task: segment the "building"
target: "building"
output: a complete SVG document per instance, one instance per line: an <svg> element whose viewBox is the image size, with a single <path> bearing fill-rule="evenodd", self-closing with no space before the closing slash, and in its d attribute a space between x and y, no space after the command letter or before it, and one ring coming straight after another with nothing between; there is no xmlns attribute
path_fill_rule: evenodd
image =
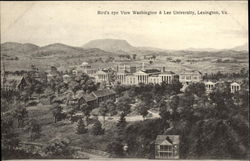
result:
<svg viewBox="0 0 250 161"><path fill-rule="evenodd" d="M72 95L71 99L68 102L68 104L82 105L82 104L86 103L91 106L94 107L98 107L101 102L109 100L109 99L115 101L116 99L116 95L115 91L108 89L104 89L100 90L94 91L88 94L82 93L84 92L79 92L75 95Z"/></svg>
<svg viewBox="0 0 250 161"><path fill-rule="evenodd" d="M170 71L166 71L164 67L163 70L159 76L161 78L161 82L166 82L168 84L172 84L174 80L178 80L178 78L179 80L178 75L177 76L174 72Z"/></svg>
<svg viewBox="0 0 250 161"><path fill-rule="evenodd" d="M240 90L241 89L241 85L240 84L236 82L232 82L230 85L231 93L234 93Z"/></svg>
<svg viewBox="0 0 250 161"><path fill-rule="evenodd" d="M23 89L30 84L23 76L10 75L8 76L2 81L1 82L1 90L12 91L18 91Z"/></svg>
<svg viewBox="0 0 250 161"><path fill-rule="evenodd" d="M128 85L138 85L138 77L134 75L130 74L131 75L127 75L125 78L125 83L123 84Z"/></svg>
<svg viewBox="0 0 250 161"><path fill-rule="evenodd" d="M149 77L158 75L162 72L160 70L156 69L143 69L133 74L134 75L137 77L138 81L138 83L142 83L146 84L151 83L153 82L149 82Z"/></svg>
<svg viewBox="0 0 250 161"><path fill-rule="evenodd" d="M124 69L125 70L122 70L118 71L116 75L116 81L124 85L138 85L139 83L148 84L150 83L155 84L162 84L160 83L165 82L168 84L171 84L175 81L173 80L178 80L178 75L171 71L166 71L164 67L163 70L153 69L144 69L144 67L140 70L136 72L133 71L135 70L134 68L129 70L134 72L132 73Z"/></svg>
<svg viewBox="0 0 250 161"><path fill-rule="evenodd" d="M88 74L90 76L94 76L96 74L97 70L92 68L91 65L90 66L87 62L83 62L81 65L76 68L77 71L83 73Z"/></svg>
<svg viewBox="0 0 250 161"><path fill-rule="evenodd" d="M193 70L189 71L185 71L179 74L179 81L183 84L187 84L194 83L202 81L202 73L196 70Z"/></svg>
<svg viewBox="0 0 250 161"><path fill-rule="evenodd" d="M111 69L103 69L96 72L96 82L104 82L108 83L108 82L112 81L112 80L114 76L114 71Z"/></svg>
<svg viewBox="0 0 250 161"><path fill-rule="evenodd" d="M204 82L206 90L207 94L208 93L212 92L216 85L216 82L208 81L206 82Z"/></svg>
<svg viewBox="0 0 250 161"><path fill-rule="evenodd" d="M158 159L179 159L179 135L158 135L155 141L155 158Z"/></svg>
<svg viewBox="0 0 250 161"><path fill-rule="evenodd" d="M115 91L108 89L101 89L103 90L98 90L91 93L96 99L98 106L100 103L101 102L106 101L110 99L114 101L115 101L116 97L116 95Z"/></svg>
<svg viewBox="0 0 250 161"><path fill-rule="evenodd" d="M126 78L130 73L126 70L122 70L121 72L121 70L117 72L116 75L116 81L120 83L121 84L126 84Z"/></svg>

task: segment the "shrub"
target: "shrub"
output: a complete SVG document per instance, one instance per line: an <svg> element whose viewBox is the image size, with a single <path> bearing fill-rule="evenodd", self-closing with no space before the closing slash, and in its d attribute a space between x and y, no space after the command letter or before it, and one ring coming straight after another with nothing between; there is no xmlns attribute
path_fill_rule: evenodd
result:
<svg viewBox="0 0 250 161"><path fill-rule="evenodd" d="M77 128L77 132L76 130L77 134L82 134L87 133L87 130L84 123L82 119L81 118L78 122Z"/></svg>
<svg viewBox="0 0 250 161"><path fill-rule="evenodd" d="M91 129L91 134L94 135L100 135L104 134L104 128L103 130L102 125L100 121L98 119L94 124L92 128Z"/></svg>

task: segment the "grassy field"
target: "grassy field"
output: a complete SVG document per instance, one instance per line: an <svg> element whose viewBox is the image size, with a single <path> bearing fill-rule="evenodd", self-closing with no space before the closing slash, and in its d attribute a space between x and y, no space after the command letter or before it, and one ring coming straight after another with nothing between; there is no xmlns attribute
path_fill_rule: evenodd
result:
<svg viewBox="0 0 250 161"><path fill-rule="evenodd" d="M114 62L105 63L99 62L91 63L91 67L98 69L98 68L113 67L117 65L123 65L123 64L141 67L143 62L144 62L147 68L155 68L159 67L166 66L166 70L170 70L174 72L178 73L186 69L192 69L201 71L203 73L208 73L220 71L223 72L229 72L229 73L238 71L242 68L248 68L248 59L241 60L237 63L217 63L213 61L217 58L211 58L203 59L206 61L200 61L193 63L188 62L189 57L183 57L180 63L176 63L172 62L166 60L167 57L161 56L155 60L152 64L149 64L149 60L142 60L144 59L133 61L122 61L118 60ZM35 64L40 70L49 70L51 65L58 67L59 70L65 71L71 69L68 67L79 65L83 62L88 60L90 58L83 58L79 59L79 58L68 59L66 60L54 57L50 58L40 59L31 59L27 57L23 57L18 60L5 60L5 66L6 70L10 71L23 70L29 70L31 65L31 64ZM174 60L180 57L173 57ZM91 58L95 60L95 57Z"/></svg>
<svg viewBox="0 0 250 161"><path fill-rule="evenodd" d="M76 134L76 131L77 123L71 123L68 119L54 123L54 119L51 110L51 106L49 105L44 105L38 104L40 105L27 107L29 118L29 119L33 119L37 121L42 127L41 134L40 138L34 140L31 142L43 143L41 144L47 143L51 140L55 139L56 138L68 138L70 141L70 145L72 146L83 147L87 149L93 149L105 151L107 149L107 145L112 141L113 137L112 129L114 129L116 125L117 121L111 120L107 120L107 118L106 117L106 122L104 127L105 129L105 134L96 136L92 135L88 133L84 134ZM31 141L29 136L29 132L28 130L24 130L19 134L20 138L23 142L27 142ZM102 122L102 117L100 117L100 121Z"/></svg>

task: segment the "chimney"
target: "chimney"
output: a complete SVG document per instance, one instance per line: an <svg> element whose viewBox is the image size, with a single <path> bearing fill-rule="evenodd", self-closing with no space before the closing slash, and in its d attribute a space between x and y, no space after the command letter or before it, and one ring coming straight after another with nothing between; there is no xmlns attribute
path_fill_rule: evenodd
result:
<svg viewBox="0 0 250 161"><path fill-rule="evenodd" d="M145 70L145 63L143 61L142 66L142 70Z"/></svg>
<svg viewBox="0 0 250 161"><path fill-rule="evenodd" d="M135 73L136 71L136 67L135 66L131 66L130 69L130 73Z"/></svg>
<svg viewBox="0 0 250 161"><path fill-rule="evenodd" d="M162 72L165 72L166 71L166 67L164 65L162 68Z"/></svg>
<svg viewBox="0 0 250 161"><path fill-rule="evenodd" d="M167 136L166 139L168 141L172 144L173 144L172 140L168 137L170 136Z"/></svg>

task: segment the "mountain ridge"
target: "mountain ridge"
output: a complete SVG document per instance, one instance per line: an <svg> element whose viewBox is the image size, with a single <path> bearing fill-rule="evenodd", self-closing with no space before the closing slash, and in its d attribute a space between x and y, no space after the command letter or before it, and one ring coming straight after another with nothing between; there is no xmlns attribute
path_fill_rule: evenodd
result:
<svg viewBox="0 0 250 161"><path fill-rule="evenodd" d="M39 46L31 43L27 43L7 42L1 44L1 54L10 55L16 56L21 55L37 57L53 55L62 56L69 55L67 56L74 55L79 55L86 56L91 54L96 55L124 55L128 54L147 55L167 55L171 54L175 55L196 54L201 54L208 55L207 51L212 53L209 54L218 54L223 53L223 56L227 54L222 52L228 51L228 53L236 55L243 52L248 52L247 43L240 46L236 46L232 48L227 49L223 49L203 48L205 49L190 48L182 50L172 50L162 49L150 47L136 47L130 44L127 40L117 39L95 39L97 40L92 40L80 47L72 46L60 43L56 43L50 44L43 46Z"/></svg>

